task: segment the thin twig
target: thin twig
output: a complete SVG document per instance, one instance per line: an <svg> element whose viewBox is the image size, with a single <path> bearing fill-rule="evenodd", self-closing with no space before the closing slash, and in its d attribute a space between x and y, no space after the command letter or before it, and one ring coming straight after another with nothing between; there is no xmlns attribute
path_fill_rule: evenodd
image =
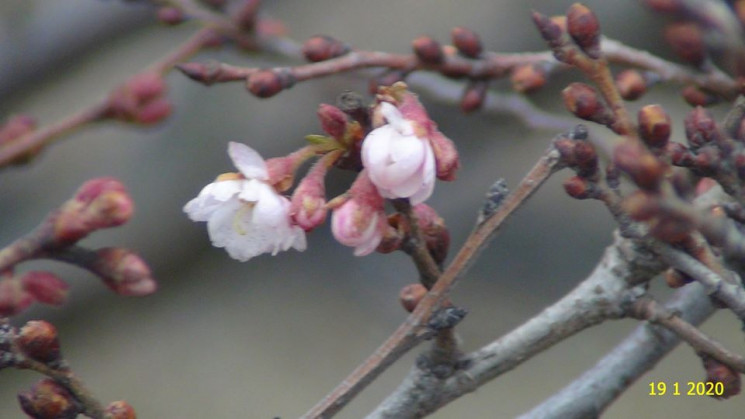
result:
<svg viewBox="0 0 745 419"><path fill-rule="evenodd" d="M327 418L334 415L375 378L422 339L427 327L427 322L433 313L442 307L450 291L462 277L480 252L493 237L498 229L508 217L518 208L543 184L558 167L559 153L551 146L499 208L488 218L474 230L453 260L415 310L397 330L366 360L359 366L329 394L303 416L305 418Z"/></svg>

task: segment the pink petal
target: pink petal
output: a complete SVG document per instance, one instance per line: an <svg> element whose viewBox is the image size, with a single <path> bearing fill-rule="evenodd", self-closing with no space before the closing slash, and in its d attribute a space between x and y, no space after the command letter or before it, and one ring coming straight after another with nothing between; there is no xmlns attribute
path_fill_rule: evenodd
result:
<svg viewBox="0 0 745 419"><path fill-rule="evenodd" d="M248 179L268 180L268 170L265 162L259 154L252 148L244 144L236 142L230 142L228 146L228 153L236 168Z"/></svg>

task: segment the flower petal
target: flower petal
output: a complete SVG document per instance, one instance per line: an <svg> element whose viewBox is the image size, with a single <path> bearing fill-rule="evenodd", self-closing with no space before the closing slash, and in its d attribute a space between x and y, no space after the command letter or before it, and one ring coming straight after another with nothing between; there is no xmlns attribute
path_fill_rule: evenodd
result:
<svg viewBox="0 0 745 419"><path fill-rule="evenodd" d="M265 162L259 154L252 148L244 144L236 142L230 142L228 146L228 153L235 167L248 179L268 180L268 170Z"/></svg>
<svg viewBox="0 0 745 419"><path fill-rule="evenodd" d="M188 202L183 209L192 221L207 221L214 211L220 207L224 203L240 192L241 188L242 180L229 180L210 183L202 189L197 197Z"/></svg>

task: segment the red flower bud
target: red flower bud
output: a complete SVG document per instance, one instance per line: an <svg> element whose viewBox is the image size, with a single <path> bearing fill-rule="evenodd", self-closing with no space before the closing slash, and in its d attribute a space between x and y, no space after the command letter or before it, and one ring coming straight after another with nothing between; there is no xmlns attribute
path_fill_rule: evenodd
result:
<svg viewBox="0 0 745 419"><path fill-rule="evenodd" d="M474 58L478 58L481 54L483 48L478 34L471 30L463 27L456 27L451 31L451 35L453 44L458 50L462 54L467 57Z"/></svg>
<svg viewBox="0 0 745 419"><path fill-rule="evenodd" d="M37 300L42 303L58 306L62 305L66 301L69 287L69 284L52 273L44 271L31 271L24 274L20 279L24 290L34 297Z"/></svg>
<svg viewBox="0 0 745 419"><path fill-rule="evenodd" d="M601 57L600 42L600 28L598 20L594 13L587 7L579 3L574 3L569 9L567 13L567 29L570 35L575 42L590 58L597 59Z"/></svg>
<svg viewBox="0 0 745 419"><path fill-rule="evenodd" d="M347 129L347 125L349 121L347 115L340 109L338 107L326 104L321 104L317 112L323 131L330 135L332 137L338 139L343 139Z"/></svg>
<svg viewBox="0 0 745 419"><path fill-rule="evenodd" d="M514 68L511 74L511 81L514 90L520 93L528 93L536 91L545 85L547 81L546 72L544 68L539 65L532 64L530 65L521 65Z"/></svg>
<svg viewBox="0 0 745 419"><path fill-rule="evenodd" d="M64 204L53 217L54 236L58 243L71 243L79 240L95 230L117 226L126 223L131 217L135 206L124 185L114 178L97 178L84 183L77 191L75 197Z"/></svg>
<svg viewBox="0 0 745 419"><path fill-rule="evenodd" d="M416 283L405 286L402 288L399 294L399 300L404 309L409 313L413 312L418 304L427 293L427 289L422 284Z"/></svg>
<svg viewBox="0 0 745 419"><path fill-rule="evenodd" d="M564 181L563 185L565 190L568 195L576 199L580 199L581 200L591 198L593 197L593 188L589 181L583 177L577 176L573 176Z"/></svg>
<svg viewBox="0 0 745 419"><path fill-rule="evenodd" d="M412 41L412 47L417 58L424 63L434 65L441 63L444 59L444 54L441 45L434 39L428 36L421 36Z"/></svg>
<svg viewBox="0 0 745 419"><path fill-rule="evenodd" d="M136 415L133 408L130 404L125 401L114 401L107 406L105 412L107 419L136 419Z"/></svg>
<svg viewBox="0 0 745 419"><path fill-rule="evenodd" d="M604 125L610 123L611 119L611 114L599 96L595 89L586 84L576 82L571 84L561 92L562 94L566 108L573 114L579 118L599 123Z"/></svg>
<svg viewBox="0 0 745 419"><path fill-rule="evenodd" d="M710 357L703 357L703 364L707 375L706 380L707 382L716 383L722 383L724 388L723 394L712 396L719 399L726 399L732 396L739 394L741 390L741 377L739 372L734 370L728 366Z"/></svg>
<svg viewBox="0 0 745 419"><path fill-rule="evenodd" d="M293 86L295 82L295 78L289 71L285 72L280 72L273 70L261 70L250 75L247 81L247 88L251 93L260 98L268 98L273 96L285 89Z"/></svg>
<svg viewBox="0 0 745 419"><path fill-rule="evenodd" d="M615 82L621 97L626 100L632 101L641 97L647 90L647 81L640 71L633 69L628 69L622 71L616 75Z"/></svg>
<svg viewBox="0 0 745 419"><path fill-rule="evenodd" d="M669 116L660 105L647 105L638 111L639 133L643 140L651 147L664 147L668 142L671 132L671 120Z"/></svg>
<svg viewBox="0 0 745 419"><path fill-rule="evenodd" d="M640 145L635 143L625 142L615 148L613 152L613 161L617 167L627 173L637 185L643 189L652 190L657 188L662 180L666 169L665 164Z"/></svg>
<svg viewBox="0 0 745 419"><path fill-rule="evenodd" d="M98 257L88 268L93 272L101 277L106 285L118 294L126 296L145 296L151 294L157 290L157 284L151 275L151 271L145 262L135 253L123 248L104 248L98 250L96 253Z"/></svg>
<svg viewBox="0 0 745 419"><path fill-rule="evenodd" d="M666 40L676 54L683 60L696 66L700 66L706 58L706 48L701 30L695 23L674 23L667 26L664 35Z"/></svg>
<svg viewBox="0 0 745 419"><path fill-rule="evenodd" d="M464 113L469 113L479 109L483 106L486 97L488 86L488 82L480 80L478 81L472 82L467 85L463 94L460 105L461 109Z"/></svg>
<svg viewBox="0 0 745 419"><path fill-rule="evenodd" d="M695 86L689 85L684 88L681 93L683 98L686 102L692 106L700 106L705 107L713 105L718 103L721 101L719 97L715 95L705 91Z"/></svg>
<svg viewBox="0 0 745 419"><path fill-rule="evenodd" d="M435 210L426 204L421 203L414 206L413 209L417 219L417 223L426 243L427 247L435 262L442 263L447 256L450 240L449 232L443 219L439 216Z"/></svg>
<svg viewBox="0 0 745 419"><path fill-rule="evenodd" d="M68 390L50 378L46 378L39 381L33 385L30 391L19 393L18 397L22 410L27 414L34 418L41 419L74 419L81 411L80 407Z"/></svg>
<svg viewBox="0 0 745 419"><path fill-rule="evenodd" d="M51 323L44 321L29 321L21 328L17 337L16 342L20 350L28 357L44 363L50 363L60 360L60 345L56 329Z"/></svg>
<svg viewBox="0 0 745 419"><path fill-rule="evenodd" d="M317 35L306 40L302 47L302 52L305 58L311 62L318 62L327 60L344 55L350 52L350 47L340 41L325 35Z"/></svg>
<svg viewBox="0 0 745 419"><path fill-rule="evenodd" d="M708 111L701 107L697 107L688 114L684 120L684 124L686 136L691 148L695 150L707 144L720 141L722 135L719 131L714 119Z"/></svg>

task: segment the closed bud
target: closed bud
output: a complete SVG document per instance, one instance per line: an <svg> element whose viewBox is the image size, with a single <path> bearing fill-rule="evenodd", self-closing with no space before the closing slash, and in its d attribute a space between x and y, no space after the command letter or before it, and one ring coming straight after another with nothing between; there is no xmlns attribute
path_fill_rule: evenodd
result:
<svg viewBox="0 0 745 419"><path fill-rule="evenodd" d="M453 181L456 177L456 173L460 166L459 156L456 148L453 142L436 129L429 138L434 154L436 162L436 175L438 179L445 181Z"/></svg>
<svg viewBox="0 0 745 419"><path fill-rule="evenodd" d="M428 250L434 259L438 264L443 262L447 256L450 240L449 232L443 219L439 216L435 210L426 204L421 203L413 206L413 211L416 217L419 228L424 238Z"/></svg>
<svg viewBox="0 0 745 419"><path fill-rule="evenodd" d="M125 187L121 182L113 178L98 178L86 182L78 190L74 198L68 201L59 209L57 213L52 215L55 242L60 243L72 243L81 239L94 230L122 225L130 219L134 210L134 204Z"/></svg>
<svg viewBox="0 0 745 419"><path fill-rule="evenodd" d="M86 267L102 278L107 286L118 294L126 296L145 296L151 294L157 290L157 284L151 275L151 271L145 262L136 254L128 249L120 248L104 248L96 251L97 258L92 264Z"/></svg>
<svg viewBox="0 0 745 419"><path fill-rule="evenodd" d="M257 22L257 13L262 0L242 0L239 4L232 17L238 27L246 31L253 31Z"/></svg>
<svg viewBox="0 0 745 419"><path fill-rule="evenodd" d="M636 185L643 189L652 190L656 189L662 181L666 168L662 162L639 144L633 143L627 141L617 146L613 152L613 161L616 166L630 176Z"/></svg>
<svg viewBox="0 0 745 419"><path fill-rule="evenodd" d="M124 401L115 401L106 406L105 414L107 419L136 419L136 415L134 409L128 402Z"/></svg>
<svg viewBox="0 0 745 419"><path fill-rule="evenodd" d="M511 76L511 82L514 90L520 93L530 93L539 89L545 85L547 81L546 71L543 66L532 64L516 66L512 71Z"/></svg>
<svg viewBox="0 0 745 419"><path fill-rule="evenodd" d="M159 21L167 25L178 25L184 21L184 14L180 8L167 6L159 9L157 13L157 17Z"/></svg>
<svg viewBox="0 0 745 419"><path fill-rule="evenodd" d="M628 69L622 71L616 75L615 82L620 95L623 99L631 101L638 99L647 91L647 82L644 76L640 71L633 69Z"/></svg>
<svg viewBox="0 0 745 419"><path fill-rule="evenodd" d="M720 399L726 399L732 396L739 394L741 390L741 377L739 372L734 370L730 367L708 356L704 356L702 359L704 368L707 376L706 381L710 383L722 383L723 387L723 394L718 394L711 396Z"/></svg>
<svg viewBox="0 0 745 419"><path fill-rule="evenodd" d="M479 109L483 106L487 94L488 84L486 81L478 80L480 81L471 82L467 85L461 99L461 104L460 102L461 110L465 113L469 113Z"/></svg>
<svg viewBox="0 0 745 419"><path fill-rule="evenodd" d="M600 28L598 20L594 13L587 7L579 3L574 3L569 9L567 13L567 31L575 42L590 58L597 59L601 57L600 40Z"/></svg>
<svg viewBox="0 0 745 419"><path fill-rule="evenodd" d="M322 160L319 160L301 181L295 190L292 196L290 213L294 221L305 231L309 231L319 226L325 222L327 211L325 193L324 179L327 169L326 163Z"/></svg>
<svg viewBox="0 0 745 419"><path fill-rule="evenodd" d="M302 46L302 52L304 57L311 62L318 62L327 60L344 55L350 52L350 46L332 37L324 35L318 35L308 39Z"/></svg>
<svg viewBox="0 0 745 419"><path fill-rule="evenodd" d="M639 110L638 115L639 133L643 140L651 147L664 147L667 143L670 137L671 131L671 120L669 116L661 106L656 105L648 105Z"/></svg>
<svg viewBox="0 0 745 419"><path fill-rule="evenodd" d="M69 284L52 273L44 271L31 271L24 274L20 279L24 290L34 297L37 300L42 303L58 306L62 305L66 301L69 288Z"/></svg>
<svg viewBox="0 0 745 419"><path fill-rule="evenodd" d="M686 136L691 148L695 150L707 144L721 140L721 135L714 119L708 111L701 107L697 107L688 114L684 120L684 124Z"/></svg>
<svg viewBox="0 0 745 419"><path fill-rule="evenodd" d="M664 37L675 53L683 60L695 66L700 66L706 58L706 47L704 43L702 31L695 23L674 23L668 25L665 30Z"/></svg>
<svg viewBox="0 0 745 419"><path fill-rule="evenodd" d="M721 101L719 97L711 93L704 91L696 86L690 85L684 88L681 93L683 98L686 102L692 106L700 106L705 107L713 105L718 103Z"/></svg>
<svg viewBox="0 0 745 419"><path fill-rule="evenodd" d="M600 98L595 89L586 84L576 82L571 84L562 91L563 100L566 107L571 113L580 118L603 124L609 123L609 112Z"/></svg>
<svg viewBox="0 0 745 419"><path fill-rule="evenodd" d="M348 122L348 116L340 109L338 107L326 104L321 104L317 112L323 131L330 135L332 137L338 139L342 139L346 133Z"/></svg>
<svg viewBox="0 0 745 419"><path fill-rule="evenodd" d="M453 44L462 55L471 58L477 58L481 55L483 47L480 38L477 33L469 29L462 27L456 27L452 29L451 34Z"/></svg>
<svg viewBox="0 0 745 419"><path fill-rule="evenodd" d="M676 166L687 167L691 166L693 163L693 155L688 148L684 145L680 143L674 142L668 142L665 147L665 154L669 156L672 164Z"/></svg>
<svg viewBox="0 0 745 419"><path fill-rule="evenodd" d="M28 321L20 330L16 340L19 349L28 357L43 363L52 363L60 360L60 345L56 328L51 323L44 321Z"/></svg>
<svg viewBox="0 0 745 419"><path fill-rule="evenodd" d="M108 100L109 112L108 116L126 122L132 122L144 124L158 123L170 114L170 103L164 97L167 87L161 74L154 72L145 72L134 76L111 93Z"/></svg>
<svg viewBox="0 0 745 419"><path fill-rule="evenodd" d="M593 196L593 187L588 180L582 177L578 176L573 176L564 181L563 185L565 190L568 195L576 199L582 200L594 197Z"/></svg>
<svg viewBox="0 0 745 419"><path fill-rule="evenodd" d="M564 29L560 23L540 13L533 11L531 16L542 37L549 45L552 49L561 45L561 39L564 32ZM561 57L557 57L558 60Z"/></svg>
<svg viewBox="0 0 745 419"><path fill-rule="evenodd" d="M22 410L28 415L36 419L74 419L82 410L68 390L50 378L46 378L35 383L29 391L19 393L18 397Z"/></svg>
<svg viewBox="0 0 745 419"><path fill-rule="evenodd" d="M576 163L575 155L574 152L577 141L564 137L560 137L554 141L554 146L560 154L561 160L565 165L570 166L574 166Z"/></svg>
<svg viewBox="0 0 745 419"><path fill-rule="evenodd" d="M574 161L579 175L583 177L588 177L593 175L597 172L598 166L598 158L597 153L593 145L586 141L577 141L574 148Z"/></svg>
<svg viewBox="0 0 745 419"><path fill-rule="evenodd" d="M399 294L399 300L401 304L406 311L410 313L414 311L419 303L424 297L427 293L427 289L423 285L419 283L410 284L402 288Z"/></svg>
<svg viewBox="0 0 745 419"><path fill-rule="evenodd" d="M417 58L423 63L433 65L440 64L444 59L444 55L441 44L429 36L421 36L412 41L412 47Z"/></svg>
<svg viewBox="0 0 745 419"><path fill-rule="evenodd" d="M285 89L293 86L295 81L294 77L289 71L281 72L273 70L261 70L249 75L247 82L247 88L254 96L261 98L268 98L273 96Z"/></svg>
<svg viewBox="0 0 745 419"><path fill-rule="evenodd" d="M664 279L667 285L671 288L675 289L680 288L694 281L694 279L682 272L673 268L668 268L664 273Z"/></svg>

